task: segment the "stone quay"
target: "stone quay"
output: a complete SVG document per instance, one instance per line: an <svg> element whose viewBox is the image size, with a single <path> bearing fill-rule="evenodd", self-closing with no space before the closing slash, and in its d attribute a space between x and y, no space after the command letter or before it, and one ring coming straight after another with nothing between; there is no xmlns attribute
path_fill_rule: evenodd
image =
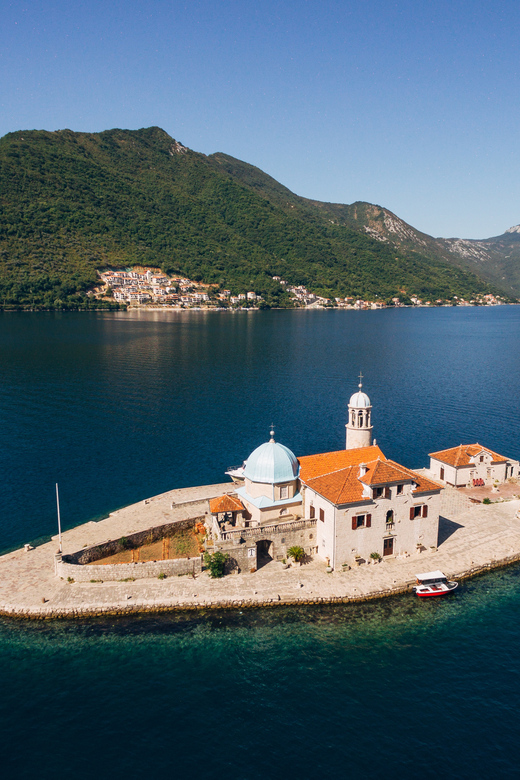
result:
<svg viewBox="0 0 520 780"><path fill-rule="evenodd" d="M37 619L70 618L179 610L262 607L268 606L359 602L410 591L418 571L441 569L449 578L459 580L520 560L520 499L495 500L490 504L474 503L468 495L447 486L441 493L438 545L427 549L333 571L323 561L315 558L304 564L287 567L282 561L272 560L254 572L231 573L220 579L211 579L206 571L201 571L200 557L190 559L193 566L159 577L168 561L159 562L143 577L127 575L148 563L123 564L117 581L99 575L102 566L75 566L90 572L87 582L60 576L57 535L49 542L33 548L29 546L0 556L0 613L7 616ZM228 483L173 490L119 510L99 522L88 522L62 533L63 556L155 528L209 516L209 500L232 490L232 484ZM104 569L115 570L117 564Z"/></svg>

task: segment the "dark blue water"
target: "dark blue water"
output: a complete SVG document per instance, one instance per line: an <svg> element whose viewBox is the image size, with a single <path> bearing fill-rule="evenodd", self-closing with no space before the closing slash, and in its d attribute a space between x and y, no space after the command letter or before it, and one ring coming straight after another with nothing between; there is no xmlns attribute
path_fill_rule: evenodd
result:
<svg viewBox="0 0 520 780"><path fill-rule="evenodd" d="M356 607L298 609L49 624L0 623L0 731L3 745L2 772L7 777L98 777L179 776L248 778L338 775L399 778L517 776L515 744L519 734L520 568L514 568L467 583L450 602L426 605L407 597ZM55 531L54 482L60 481L63 515L67 526L98 517L119 506L174 487L222 480L223 471L265 440L271 420L277 425L277 437L299 455L343 447L347 402L362 369L374 409L375 434L385 453L409 466L426 465L428 451L475 440L519 458L520 307L362 312L309 312L138 314L3 314L0 319L0 472L2 479L0 545L3 549Z"/></svg>

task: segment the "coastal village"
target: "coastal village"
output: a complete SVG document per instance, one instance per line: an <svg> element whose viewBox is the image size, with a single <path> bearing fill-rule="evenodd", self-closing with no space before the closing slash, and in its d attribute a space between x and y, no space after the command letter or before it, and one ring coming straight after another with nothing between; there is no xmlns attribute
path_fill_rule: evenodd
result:
<svg viewBox="0 0 520 780"><path fill-rule="evenodd" d="M98 272L101 283L88 292L89 297L103 299L112 298L119 303L134 307L210 309L218 310L267 307L262 296L251 290L234 294L228 289L220 289L219 285L198 282L182 277L170 277L157 268L145 267L123 268ZM279 276L273 276L272 280L276 282L292 297L294 306L300 308L380 309L389 306L401 307L405 305L399 296L390 301L357 299L353 297L328 298L317 295L302 285L293 286ZM465 306L500 305L505 300L492 294L483 295L470 300L455 296L449 300L425 300L412 294L407 305L419 307L442 306Z"/></svg>
<svg viewBox="0 0 520 780"><path fill-rule="evenodd" d="M38 618L183 609L247 607L305 603L345 603L410 592L419 571L442 571L458 580L520 559L520 462L476 442L430 453L428 467L414 470L387 458L373 437L372 404L363 388L360 375L359 387L348 402L344 450L299 456L275 439L274 431L240 465L227 471L227 483L173 490L116 511L103 520L80 525L37 547L30 545L0 557L0 613ZM221 572L214 574L214 562L221 562Z"/></svg>

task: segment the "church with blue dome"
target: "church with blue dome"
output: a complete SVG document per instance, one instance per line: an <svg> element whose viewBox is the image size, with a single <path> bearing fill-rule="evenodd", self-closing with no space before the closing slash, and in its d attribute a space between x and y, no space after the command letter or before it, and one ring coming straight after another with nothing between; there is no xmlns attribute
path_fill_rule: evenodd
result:
<svg viewBox="0 0 520 780"><path fill-rule="evenodd" d="M256 448L246 460L243 467L243 476L244 484L236 490L237 495L242 501L253 522L261 523L278 518L301 506L302 499L299 489L298 480L300 472L299 461L291 450L274 439L274 430L270 431L270 440Z"/></svg>
<svg viewBox="0 0 520 780"><path fill-rule="evenodd" d="M257 447L239 468L226 472L236 484L235 491L210 501L212 537L216 548L227 552L240 569L247 565L252 572L267 560L285 561L291 545L302 547L309 560L317 556L333 569L363 561L378 560L386 556L407 555L436 547L439 521L439 502L442 485L385 457L373 438L372 405L369 396L363 391L361 374L358 389L349 399L347 415L345 449L337 451L297 457L288 447L276 441L273 429L268 441Z"/></svg>

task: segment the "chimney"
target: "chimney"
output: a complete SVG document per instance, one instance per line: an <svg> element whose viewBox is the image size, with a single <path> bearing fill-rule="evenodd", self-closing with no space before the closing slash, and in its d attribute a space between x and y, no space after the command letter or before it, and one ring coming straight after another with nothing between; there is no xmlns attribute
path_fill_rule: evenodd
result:
<svg viewBox="0 0 520 780"><path fill-rule="evenodd" d="M366 473L367 472L367 468L366 464L362 463L359 467L359 473L358 478L359 478L363 477Z"/></svg>

